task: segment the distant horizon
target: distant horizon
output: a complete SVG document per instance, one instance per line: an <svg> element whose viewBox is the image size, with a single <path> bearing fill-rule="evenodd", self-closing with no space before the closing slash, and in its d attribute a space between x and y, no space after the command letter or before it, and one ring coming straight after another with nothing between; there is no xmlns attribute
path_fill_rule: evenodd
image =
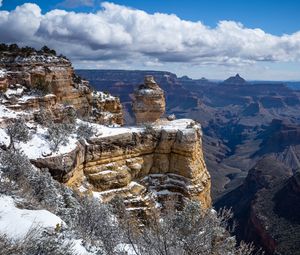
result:
<svg viewBox="0 0 300 255"><path fill-rule="evenodd" d="M220 79L210 78L204 76L198 77L192 77L188 75L184 74L182 75L178 75L177 73L170 71L166 70L162 70L142 69L123 69L103 68L94 69L90 68L73 68L76 70L81 71L79 70L96 71L130 71L134 72L134 71L153 72L168 72L174 74L179 78L181 78L185 76L194 80L199 80L203 78L208 80L210 81L214 81L221 82L229 78L234 76L238 73L232 74L234 75L229 75L226 77ZM300 77L299 80L270 80L250 79L246 79L240 72L239 75L247 81L245 82L279 82L277 83L284 82L300 82Z"/></svg>

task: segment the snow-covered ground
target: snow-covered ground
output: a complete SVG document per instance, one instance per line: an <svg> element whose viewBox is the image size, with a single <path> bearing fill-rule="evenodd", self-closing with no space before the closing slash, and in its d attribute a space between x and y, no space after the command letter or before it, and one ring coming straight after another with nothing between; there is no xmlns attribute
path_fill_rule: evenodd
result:
<svg viewBox="0 0 300 255"><path fill-rule="evenodd" d="M4 78L4 77L6 73L7 72L3 69L0 69L0 78Z"/></svg>
<svg viewBox="0 0 300 255"><path fill-rule="evenodd" d="M46 210L31 210L21 209L17 208L12 197L6 196L0 196L0 234L4 234L11 238L17 239L22 238L29 232L32 228L37 227L41 229L49 228L54 230L57 224L65 224L60 218Z"/></svg>
<svg viewBox="0 0 300 255"><path fill-rule="evenodd" d="M188 128L186 127L194 121L190 119L175 119L177 120L167 121L161 121L154 125L154 128L168 130L184 130ZM200 124L198 122L195 126L196 128L200 127Z"/></svg>
<svg viewBox="0 0 300 255"><path fill-rule="evenodd" d="M112 101L116 100L116 97L113 96L109 94L105 93L101 91L94 91L93 94L93 96L97 97L102 101Z"/></svg>
<svg viewBox="0 0 300 255"><path fill-rule="evenodd" d="M21 114L16 112L12 110L11 110L4 106L5 105L0 104L0 122L1 120L1 119L8 118L14 118L19 114Z"/></svg>
<svg viewBox="0 0 300 255"><path fill-rule="evenodd" d="M74 134L69 135L68 143L64 145L63 144L59 146L58 150L55 152L51 152L50 145L46 135L47 135L47 128L38 125L36 131L32 134L31 139L27 142L23 142L19 143L17 147L21 149L29 159L35 159L43 157L43 155L50 155L54 156L64 154L69 152L75 149L76 147L77 140Z"/></svg>
<svg viewBox="0 0 300 255"><path fill-rule="evenodd" d="M67 144L63 145L60 145L57 151L51 153L51 150L49 142L47 138L47 128L37 125L36 128L31 131L31 139L27 142L22 142L16 145L17 147L24 151L25 154L31 159L35 159L43 157L47 155L55 156L63 154L68 153L75 149L78 141L76 137L75 133L69 135ZM107 137L119 135L133 132L138 133L143 132L144 128L132 126L133 127L110 127L93 123L84 122L79 119L76 124L85 123L93 127L93 129L95 132L95 138ZM175 130L190 130L186 129L187 125L191 123L191 120L187 119L182 119L180 120L168 121L154 126L155 129ZM5 145L9 145L9 138L4 129L0 127L0 144ZM16 117L13 111L8 110L4 110L3 106L0 105L0 120L3 116L10 117Z"/></svg>
<svg viewBox="0 0 300 255"><path fill-rule="evenodd" d="M11 196L0 196L0 234L5 235L9 238L16 240L21 240L34 229L40 231L47 229L53 232L59 223L60 226L66 226L66 224L61 218L50 212L46 210L34 210L20 209L16 207L14 199ZM72 249L76 255L95 255L87 251L82 244L81 240L77 239L71 239L72 245Z"/></svg>

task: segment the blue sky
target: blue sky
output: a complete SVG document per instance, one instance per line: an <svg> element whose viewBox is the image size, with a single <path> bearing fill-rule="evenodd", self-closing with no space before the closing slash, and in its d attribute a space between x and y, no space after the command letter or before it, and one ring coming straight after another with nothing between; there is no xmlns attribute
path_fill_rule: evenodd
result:
<svg viewBox="0 0 300 255"><path fill-rule="evenodd" d="M243 23L246 27L253 28L260 28L267 32L278 35L295 32L300 30L300 1L294 0L204 0L128 0L115 0L114 3L131 7L147 11L149 13L159 12L172 14L174 13L183 19L195 21L199 20L208 25L214 27L221 20L233 20ZM98 10L102 1L94 1L94 6L85 6L78 4L77 8L69 8L62 4L63 0L53 0L49 1L39 0L3 0L3 9L12 10L17 6L27 2L36 3L42 8L44 13L55 8L59 8L71 10L88 12Z"/></svg>
<svg viewBox="0 0 300 255"><path fill-rule="evenodd" d="M7 10L14 17L16 7L29 2L36 5L23 7L22 16L17 15L21 22L24 18L24 13L28 12L28 29L32 28L36 31L31 37L21 32L17 43L32 45L38 47L46 42L72 59L76 67L83 68L114 68L170 70L180 75L187 74L193 77L224 78L238 71L248 79L287 80L300 80L300 19L300 0L213 0L207 1L193 0L118 0L112 1L107 5L98 0L54 0L50 1L2 0L2 6L0 10ZM14 36L2 28L0 23L0 39L6 42L14 42ZM17 27L20 23L8 18L6 14L2 13L8 19L2 25L7 27L9 21L18 33ZM61 13L53 17L47 14L55 9L63 9L67 13ZM158 12L165 14L175 14L179 20L170 15L162 16L153 14ZM35 9L34 16L36 20L30 18L30 9ZM88 24L80 23L80 19L89 20ZM141 25L146 19L152 25ZM59 24L63 17L65 23ZM78 35L74 25L78 26ZM184 21L191 21L188 25Z"/></svg>

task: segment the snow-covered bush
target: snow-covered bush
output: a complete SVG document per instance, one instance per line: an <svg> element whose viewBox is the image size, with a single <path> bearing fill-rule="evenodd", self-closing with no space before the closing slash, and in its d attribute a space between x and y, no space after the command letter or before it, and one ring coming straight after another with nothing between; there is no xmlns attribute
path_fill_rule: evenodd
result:
<svg viewBox="0 0 300 255"><path fill-rule="evenodd" d="M26 121L22 118L17 118L19 119L12 120L8 125L6 128L6 133L9 135L10 139L10 143L9 148L15 149L15 143L18 142L27 142L30 138L30 134L25 122Z"/></svg>
<svg viewBox="0 0 300 255"><path fill-rule="evenodd" d="M44 108L41 108L39 111L35 112L34 117L35 122L39 124L44 126L48 126L52 123L53 119L51 113Z"/></svg>
<svg viewBox="0 0 300 255"><path fill-rule="evenodd" d="M62 123L71 124L75 125L77 117L77 114L75 109L71 106L66 106L64 109L62 115L63 113L62 119Z"/></svg>
<svg viewBox="0 0 300 255"><path fill-rule="evenodd" d="M231 236L226 229L228 222L231 218L232 214L230 210L224 210L219 214L211 210L203 211L199 203L192 201L187 203L181 212L172 207L166 209L161 215L154 213L145 221L141 222L135 218L129 217L124 220L128 222L124 224L126 233L127 243L131 245L132 249L136 255L143 255L158 254L165 255L169 254L184 255L249 255L254 254L254 246L242 243L238 246L235 237Z"/></svg>
<svg viewBox="0 0 300 255"><path fill-rule="evenodd" d="M68 139L68 134L64 128L64 124L58 123L52 123L48 128L47 135L48 133L48 138L50 145L52 151L57 151L59 145L63 144L63 145L67 143Z"/></svg>
<svg viewBox="0 0 300 255"><path fill-rule="evenodd" d="M50 146L51 150L53 151L57 151L59 146L67 144L69 135L73 130L73 126L72 124L60 123L51 123L48 127L47 136Z"/></svg>
<svg viewBox="0 0 300 255"><path fill-rule="evenodd" d="M193 128L198 124L194 121L190 122L186 127L187 128Z"/></svg>
<svg viewBox="0 0 300 255"><path fill-rule="evenodd" d="M0 151L0 170L3 176L8 179L17 182L15 181L20 181L31 171L32 167L32 166L28 158L22 152L18 150L8 149L9 150L4 150Z"/></svg>
<svg viewBox="0 0 300 255"><path fill-rule="evenodd" d="M144 125L145 133L148 134L154 135L156 132L152 124L150 123L145 123Z"/></svg>
<svg viewBox="0 0 300 255"><path fill-rule="evenodd" d="M69 240L64 240L61 236L61 234L57 232L49 233L45 232L41 234L38 228L34 228L22 239L12 239L4 235L0 235L0 248L1 254L10 255L76 255L76 253L73 249L73 243Z"/></svg>
<svg viewBox="0 0 300 255"><path fill-rule="evenodd" d="M121 231L109 205L101 203L94 199L85 197L79 201L81 206L77 217L77 231L79 231L81 239L83 239L87 246L96 246L100 250L106 252L103 254L111 255L115 255L115 249L120 242L122 237Z"/></svg>
<svg viewBox="0 0 300 255"><path fill-rule="evenodd" d="M91 137L95 134L95 131L92 126L85 123L80 123L77 128L76 132L77 134L77 138L89 139Z"/></svg>

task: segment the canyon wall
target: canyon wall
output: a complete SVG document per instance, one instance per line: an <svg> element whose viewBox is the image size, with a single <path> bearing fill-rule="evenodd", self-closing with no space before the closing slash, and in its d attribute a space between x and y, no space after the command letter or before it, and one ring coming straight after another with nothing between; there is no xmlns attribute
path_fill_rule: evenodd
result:
<svg viewBox="0 0 300 255"><path fill-rule="evenodd" d="M124 198L127 208L135 213L144 215L154 208L164 208L166 201L174 200L179 208L183 203L186 199L194 199L200 201L204 209L211 207L210 187L211 188L210 176L207 170L202 151L202 133L200 125L189 119L170 120L160 119L165 111L165 100L163 90L157 85L152 76L147 76L144 84L138 88L133 106L139 126L125 127L114 127L109 124L123 124L122 108L119 99L103 92L93 91L88 82L75 75L71 63L64 58L46 55L32 55L28 57L6 57L0 59L1 80L2 95L0 99L0 131L5 134L4 129L8 119L14 118L25 117L30 128L33 139L22 145L22 149L36 167L49 169L52 176L59 181L71 187L81 193L92 195L104 202L110 201L113 197L120 196ZM48 127L36 122L35 115L40 109L45 108L54 115L58 116L69 107L75 108L79 118L75 125L83 121L98 130L91 138L79 138L74 134L70 134L69 144L61 145L64 149L56 151L50 151L47 139L47 131ZM9 139L4 137L1 141L5 145ZM57 117L56 122L61 121Z"/></svg>
<svg viewBox="0 0 300 255"><path fill-rule="evenodd" d="M2 75L0 75L0 91L6 94L8 99L5 103L7 107L16 110L22 111L30 109L37 110L42 107L46 108L54 113L58 113L64 111L64 106L72 106L80 117L89 119L94 122L102 124L123 124L123 118L122 107L119 99L108 94L100 92L93 91L88 82L75 75L71 62L64 58L48 55L33 55L29 57L17 57L5 56L0 59L0 68ZM11 91L7 92L10 89L15 90L19 89L20 92L17 98L27 94L26 100L17 100L16 93L13 98L8 95Z"/></svg>
<svg viewBox="0 0 300 255"><path fill-rule="evenodd" d="M151 130L141 129L110 136L90 139L87 144L79 142L76 149L69 153L55 157L33 160L34 164L40 168L47 167L54 176L79 192L90 193L103 201L108 201L117 196L123 197L130 210L144 213L153 207L163 207L166 201L172 199L180 205L184 199L195 199L201 202L203 208L211 207L210 186L210 177L204 161L202 149L202 134L199 125L192 126L193 120L176 120L155 126Z"/></svg>

